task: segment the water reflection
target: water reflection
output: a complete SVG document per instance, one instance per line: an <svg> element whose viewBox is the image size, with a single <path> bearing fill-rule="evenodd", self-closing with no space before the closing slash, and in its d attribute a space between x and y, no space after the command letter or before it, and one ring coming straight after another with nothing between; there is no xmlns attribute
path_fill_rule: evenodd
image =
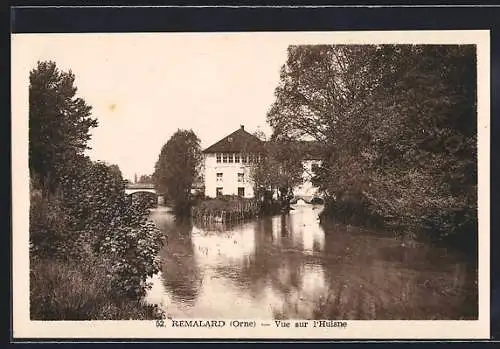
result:
<svg viewBox="0 0 500 349"><path fill-rule="evenodd" d="M477 308L477 300L470 299L470 285L473 281L466 263L444 250L421 245L408 248L396 240L347 226L334 225L324 228L320 226L317 217L319 209L310 205L296 208L290 214L266 218L239 225L225 226L218 224L202 226L175 222L170 213L159 210L153 212L152 217L159 227L168 234L168 242L162 251L163 269L161 275L154 280L154 285L148 297L151 302L162 303L169 314L177 317L218 318L281 318L406 319L457 319L466 315L465 308Z"/></svg>
<svg viewBox="0 0 500 349"><path fill-rule="evenodd" d="M196 299L201 287L203 275L203 271L199 268L198 257L190 233L192 228L189 224L177 225L177 229L171 229L169 233L168 243L162 253L162 268L163 282L166 289L172 296L175 301L188 304L192 304Z"/></svg>

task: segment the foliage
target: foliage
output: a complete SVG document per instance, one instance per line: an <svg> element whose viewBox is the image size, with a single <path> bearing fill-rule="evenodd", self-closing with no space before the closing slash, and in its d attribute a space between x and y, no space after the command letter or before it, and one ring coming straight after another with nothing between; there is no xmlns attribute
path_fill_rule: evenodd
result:
<svg viewBox="0 0 500 349"><path fill-rule="evenodd" d="M153 184L153 180L152 175L141 175L137 181L137 183L144 184Z"/></svg>
<svg viewBox="0 0 500 349"><path fill-rule="evenodd" d="M405 229L420 229L430 227L441 236L443 232L474 235L477 203L476 114L476 69L475 46L393 45L290 46L287 64L282 68L280 83L276 90L276 100L267 116L277 138L299 138L310 137L323 143L325 151L323 163L314 180L331 200L341 201L344 196L361 195L369 212L397 223Z"/></svg>
<svg viewBox="0 0 500 349"><path fill-rule="evenodd" d="M145 192L136 192L130 195L129 194L129 199L133 202L141 203L138 205L142 207L152 208L156 207L158 204L158 199L156 194L155 193Z"/></svg>
<svg viewBox="0 0 500 349"><path fill-rule="evenodd" d="M187 207L189 205L191 188L201 172L202 156L200 144L200 140L192 130L181 130L179 129L168 141L162 148L158 159L155 165L155 171L153 175L153 179L158 192L165 194L168 199L174 202L175 209L178 214L183 214L188 212Z"/></svg>
<svg viewBox="0 0 500 349"><path fill-rule="evenodd" d="M55 260L32 258L30 272L30 319L35 320L108 320L131 319L137 320L156 319L163 317L163 315L156 306L147 306L138 301L116 296L112 287L107 278L108 272L107 267L100 259L90 258L81 261L69 263Z"/></svg>
<svg viewBox="0 0 500 349"><path fill-rule="evenodd" d="M142 297L147 287L146 279L159 271L159 262L156 257L162 244L163 237L161 231L155 227L153 222L148 221L148 206L141 201L130 202L125 195L123 180L112 168L102 163L87 162L86 166L80 167L78 172L71 176L64 177L62 185L63 211L68 216L72 218L69 224L65 224L67 220L61 221L57 227L64 227L64 230L54 229L55 234L37 229L40 224L34 221L33 227L36 236L44 233L45 238L50 240L50 245L52 249L57 247L59 254L66 257L71 256L76 236L86 237L86 242L91 252L102 258L110 267L110 281L115 287L116 292L133 297ZM37 213L37 207L33 206L32 213L41 217L48 212ZM56 209L54 213L60 214Z"/></svg>
<svg viewBox="0 0 500 349"><path fill-rule="evenodd" d="M264 148L265 152L258 163L253 164L251 171L251 175L255 188L258 197L265 198L267 193L273 193L277 191L282 201L287 202L293 197L292 188L302 183L303 179L302 177L304 169L301 160L301 155L296 143L289 140L279 139L265 142Z"/></svg>
<svg viewBox="0 0 500 349"><path fill-rule="evenodd" d="M149 214L148 207L140 200L131 202L125 194L125 184L118 166L92 161L82 153L88 140L88 128L97 124L90 121L90 108L80 99L72 100L76 88L72 87L74 76L70 73L59 72L53 63L39 63L38 70L32 71L30 93L30 149L31 198L30 213L30 254L36 269L32 274L31 293L32 297L31 304L34 315L46 319L61 315L61 319L117 316L121 313L117 309L122 306L124 310L137 311L139 301L148 287L146 279L159 271L158 253L163 243L163 234L148 219ZM108 314L99 310L102 300L98 293L105 295L114 304ZM84 287L89 287L90 293L83 296ZM90 283L86 285L81 281L88 279ZM39 153L38 145L44 151Z"/></svg>
<svg viewBox="0 0 500 349"><path fill-rule="evenodd" d="M255 203L255 200L253 199L242 198L234 196L228 196L215 199L209 199L201 201L197 207L200 211L218 211L237 212L243 209L246 205Z"/></svg>
<svg viewBox="0 0 500 349"><path fill-rule="evenodd" d="M84 100L75 96L77 89L74 85L75 77L71 71L63 72L59 70L54 62L38 62L37 68L30 72L29 103L29 160L30 172L36 173L42 183L52 190L57 186L57 182L66 172L73 158L83 154L84 150L88 148L87 142L90 138L89 130L97 125L97 120L91 117L91 107L86 104Z"/></svg>
<svg viewBox="0 0 500 349"><path fill-rule="evenodd" d="M30 241L32 245L32 252L42 257L58 256L63 257L67 251L64 250L63 245L67 244L70 232L69 227L72 223L72 217L67 214L61 205L59 198L54 195L51 199L36 194L32 192L30 208ZM74 247L74 245L69 246Z"/></svg>

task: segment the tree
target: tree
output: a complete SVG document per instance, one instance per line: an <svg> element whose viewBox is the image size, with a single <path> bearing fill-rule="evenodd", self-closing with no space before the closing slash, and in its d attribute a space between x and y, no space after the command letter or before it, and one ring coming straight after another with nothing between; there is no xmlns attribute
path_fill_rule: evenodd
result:
<svg viewBox="0 0 500 349"><path fill-rule="evenodd" d="M302 183L303 167L301 160L301 153L296 142L281 139L270 141L264 143L264 151L259 162L253 164L251 171L251 176L253 180L257 196L263 197L269 199L269 196L276 192L283 208L288 209L290 200L293 196L293 187Z"/></svg>
<svg viewBox="0 0 500 349"><path fill-rule="evenodd" d="M141 175L138 180L137 183L146 184L152 184L152 176L150 175Z"/></svg>
<svg viewBox="0 0 500 349"><path fill-rule="evenodd" d="M48 189L53 190L74 163L75 157L81 156L85 150L89 149L87 144L90 139L90 129L97 126L97 120L91 117L91 108L83 99L75 97L77 89L74 85L75 77L71 70L67 72L60 71L54 62L38 62L37 68L30 72L29 103L29 164L31 175L37 177Z"/></svg>
<svg viewBox="0 0 500 349"><path fill-rule="evenodd" d="M178 129L174 134L162 148L158 159L155 165L155 171L153 175L154 182L158 192L162 193L173 201L178 214L185 214L188 207L191 189L195 180L199 175L202 162L202 156L200 144L200 140L192 130L182 130Z"/></svg>
<svg viewBox="0 0 500 349"><path fill-rule="evenodd" d="M321 142L325 148L323 163L314 181L331 197L340 200L355 193L367 201L370 211L385 217L397 217L400 225L416 228L430 222L444 231L454 231L454 227L469 226L474 220L477 202L476 193L476 62L474 46L392 45L318 45L314 46L294 46L289 48L287 61L281 71L280 83L276 90L276 100L268 114L268 121L273 128L275 138L314 139ZM444 214L462 218L469 223L464 224L439 215Z"/></svg>

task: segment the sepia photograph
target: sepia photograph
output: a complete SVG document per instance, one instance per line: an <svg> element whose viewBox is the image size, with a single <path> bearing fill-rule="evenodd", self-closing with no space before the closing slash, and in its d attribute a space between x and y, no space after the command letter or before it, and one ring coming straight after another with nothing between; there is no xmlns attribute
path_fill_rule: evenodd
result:
<svg viewBox="0 0 500 349"><path fill-rule="evenodd" d="M480 221L480 195L490 190L479 188L486 168L479 165L482 137L489 122L488 100L479 94L488 84L488 68L481 68L490 55L477 40L490 40L484 32L410 34L401 32L398 36L356 33L352 36L298 33L236 33L20 34L12 36L13 86L13 100L19 96L17 120L19 147L13 147L26 172L16 180L28 197L18 206L24 215L27 231L14 239L14 250L19 252L14 283L23 287L24 310L14 313L38 324L119 320L146 321L159 337L183 330L197 331L220 327L240 327L234 336L250 337L255 328L295 331L307 326L309 335L327 336L324 328L345 326L354 331L356 321L413 320L453 321L448 333L460 323L477 322L487 304L480 305L480 276L490 269L480 261L483 251L489 259L489 225Z"/></svg>

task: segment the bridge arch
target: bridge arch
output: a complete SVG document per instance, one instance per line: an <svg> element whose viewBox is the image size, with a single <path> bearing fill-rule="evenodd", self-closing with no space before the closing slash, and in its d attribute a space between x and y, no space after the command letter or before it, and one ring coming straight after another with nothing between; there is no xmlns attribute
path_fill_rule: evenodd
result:
<svg viewBox="0 0 500 349"><path fill-rule="evenodd" d="M129 195L136 193L142 192L146 193L150 193L158 195L155 189L153 188L126 188L125 191L126 194Z"/></svg>
<svg viewBox="0 0 500 349"><path fill-rule="evenodd" d="M125 192L129 198L130 202L139 201L144 201L149 208L157 207L160 201L160 197L154 189L141 188L135 189L131 189L127 188Z"/></svg>

